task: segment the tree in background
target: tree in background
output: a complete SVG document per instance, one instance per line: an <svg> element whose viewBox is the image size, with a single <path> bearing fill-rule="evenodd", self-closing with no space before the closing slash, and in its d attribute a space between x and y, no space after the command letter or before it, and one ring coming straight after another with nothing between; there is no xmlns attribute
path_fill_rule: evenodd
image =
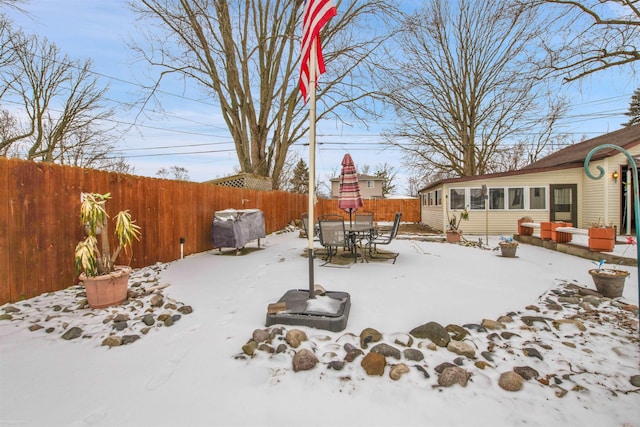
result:
<svg viewBox="0 0 640 427"><path fill-rule="evenodd" d="M300 159L296 165L293 171L293 175L290 181L289 191L297 193L305 194L309 194L309 170L306 164L303 159Z"/></svg>
<svg viewBox="0 0 640 427"><path fill-rule="evenodd" d="M131 5L143 20L148 46L136 46L139 55L161 70L159 79L153 84L156 89L166 75L173 74L198 84L209 97L216 100L234 142L241 171L271 177L275 187L284 183L280 178L290 147L305 137L308 131L308 109L302 102L298 84L302 9L303 2L299 0L268 1L258 0L235 1L185 0L174 2L163 0L142 0ZM391 36L393 32L384 24L397 10L391 0L364 0L356 2L337 1L338 15L322 30L323 50L327 71L323 76L318 89L319 105L317 116L318 121L329 117L362 121L375 110L372 102L371 67L378 62L373 56L374 51Z"/></svg>
<svg viewBox="0 0 640 427"><path fill-rule="evenodd" d="M536 159L552 138L553 126L561 115L565 106L559 93L553 93L539 71L539 64L529 48L541 30L533 11L520 9L507 2L433 0L422 9L406 17L403 32L399 33L397 53L389 53L390 65L385 73L384 100L388 101L398 114L397 128L388 133L389 143L405 151L406 163L428 176L470 176L513 169L516 165L495 156L498 152L512 149L514 156L522 143L526 149L525 158Z"/></svg>
<svg viewBox="0 0 640 427"><path fill-rule="evenodd" d="M189 174L186 168L175 165L167 169L163 167L156 172L156 176L165 179L171 179L183 181L189 181Z"/></svg>
<svg viewBox="0 0 640 427"><path fill-rule="evenodd" d="M519 0L524 8L536 8L541 12L543 21L547 24L548 34L542 41L542 48L547 56L545 66L557 75L561 76L567 81L573 81L612 67L634 66L640 58L638 47L640 43L640 11L636 0Z"/></svg>
<svg viewBox="0 0 640 427"><path fill-rule="evenodd" d="M391 194L395 191L396 187L395 183L394 183L397 173L396 169L392 166L385 162L385 163L376 165L376 171L373 176L379 177L383 179L382 186L382 192L383 196Z"/></svg>
<svg viewBox="0 0 640 427"><path fill-rule="evenodd" d="M118 137L114 135L115 125L106 126L115 114L114 110L106 106L107 86L101 86L91 69L91 60L73 61L67 56L62 54L55 44L35 36L27 36L19 31L13 31L8 24L0 32L0 45L3 51L9 52L13 60L4 62L0 68L0 85L3 89L2 100L20 106L19 114L4 113L0 119L3 127L0 153L33 160L109 170L121 168L123 159L112 155Z"/></svg>
<svg viewBox="0 0 640 427"><path fill-rule="evenodd" d="M622 125L626 127L634 125L640 123L640 87L634 91L630 102L629 111L624 114L630 117L629 121Z"/></svg>

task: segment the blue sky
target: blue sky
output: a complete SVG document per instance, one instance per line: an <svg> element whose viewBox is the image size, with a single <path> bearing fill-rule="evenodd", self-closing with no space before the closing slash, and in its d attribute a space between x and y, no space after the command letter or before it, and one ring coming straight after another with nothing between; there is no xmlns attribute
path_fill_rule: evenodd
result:
<svg viewBox="0 0 640 427"><path fill-rule="evenodd" d="M158 169L175 165L187 168L193 181L202 181L231 174L237 166L235 151L226 127L220 118L213 100L203 99L197 91L175 84L162 86L161 104L165 114L155 113L153 103L139 116L139 110L131 111L119 107L117 118L128 131L121 144L122 152L139 175L154 176ZM141 96L141 82L149 82L152 75L145 63L136 61L126 42L136 37L136 22L125 1L69 0L32 0L22 6L30 15L9 11L10 18L26 33L46 37L73 59L91 58L93 62L93 70L101 75L101 81L110 85L108 97L116 104L137 99ZM573 84L570 88L572 108L562 123L564 131L571 133L577 141L584 136L592 137L617 129L627 119L624 115L633 92L639 85L636 77L616 69ZM347 127L340 123L328 121L318 124L318 142L334 142L319 147L316 159L318 175L322 181L338 169L342 157L348 149L359 168L366 164L374 168L385 161L398 169L398 189L404 194L405 181L400 152L380 145L350 146L351 143L376 143L382 139L378 134L383 127L392 125L391 121L378 123L369 130L355 126Z"/></svg>

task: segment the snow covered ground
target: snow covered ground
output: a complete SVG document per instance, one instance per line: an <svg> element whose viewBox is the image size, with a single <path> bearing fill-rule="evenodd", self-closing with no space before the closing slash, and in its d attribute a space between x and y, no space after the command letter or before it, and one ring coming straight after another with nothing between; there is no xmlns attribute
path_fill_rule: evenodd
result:
<svg viewBox="0 0 640 427"><path fill-rule="evenodd" d="M638 335L638 268L621 266L630 272L622 298L612 301L580 295L574 285L595 289L587 270L594 267L591 261L529 245L520 245L516 259L502 258L494 251L408 238L395 240L387 249L401 253L395 265L388 261L321 267L322 260L315 260L315 282L328 290L349 292L353 303L346 330L337 332L295 326L271 327L272 338L250 356L242 350L257 330L265 329L266 309L288 290L308 287L308 260L302 256L308 243L294 231L267 236L259 250L251 243L240 257L211 251L134 272L138 298L119 307L96 311L84 307L81 286L0 307L0 426L412 426L640 426L640 388L630 382L640 374ZM427 339L408 336L410 331L429 322L463 327L469 334L461 340L475 352L464 357ZM387 355L383 376L368 375L360 363L379 342L402 351L400 360ZM519 391L507 391L498 384L503 373L525 367L535 370ZM441 386L438 370L448 362L465 370L467 385ZM294 372L291 364L294 353L308 348L320 362L311 370ZM284 338L293 329L301 329L309 339L295 349ZM363 347L360 336L367 327L377 330L382 338ZM403 362L410 369L397 380L390 379L390 370ZM108 336L128 336L123 345L101 345ZM150 307L151 292L163 295L163 306ZM407 348L418 350L424 360L409 360ZM75 326L80 337L65 340L61 337ZM352 349L363 351L351 361L343 363ZM499 237L490 235L490 244L496 246ZM284 343L283 352L269 353ZM616 254L624 251L626 245L617 245ZM624 254L635 258L635 247Z"/></svg>

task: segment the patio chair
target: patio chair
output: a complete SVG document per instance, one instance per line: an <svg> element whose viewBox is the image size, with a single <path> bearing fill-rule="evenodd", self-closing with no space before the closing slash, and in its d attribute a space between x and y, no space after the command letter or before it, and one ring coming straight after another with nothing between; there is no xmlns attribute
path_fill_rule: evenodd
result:
<svg viewBox="0 0 640 427"><path fill-rule="evenodd" d="M366 225L371 229L373 234L375 234L374 227L374 216L373 212L363 211L365 212L357 212L355 215L355 225ZM365 237L367 238L371 237L371 234Z"/></svg>
<svg viewBox="0 0 640 427"><path fill-rule="evenodd" d="M377 253L377 245L387 245L391 243L396 237L398 233L400 222L402 216L402 212L396 212L393 225L391 229L388 233L381 233L371 237L367 242L365 246L368 250L370 258L375 258L372 253ZM394 265L399 254L400 253L392 253Z"/></svg>
<svg viewBox="0 0 640 427"><path fill-rule="evenodd" d="M304 231L307 236L309 236L308 231L309 225L309 221L308 212L307 214L306 212L302 214L302 222ZM319 231L319 226L317 222L314 225L313 236L316 241L320 239L318 239Z"/></svg>
<svg viewBox="0 0 640 427"><path fill-rule="evenodd" d="M319 228L319 236L321 245L327 250L327 255L325 264L330 263L335 252L336 255L339 247L345 247L348 245L348 241L343 218L336 215L326 215L318 218Z"/></svg>

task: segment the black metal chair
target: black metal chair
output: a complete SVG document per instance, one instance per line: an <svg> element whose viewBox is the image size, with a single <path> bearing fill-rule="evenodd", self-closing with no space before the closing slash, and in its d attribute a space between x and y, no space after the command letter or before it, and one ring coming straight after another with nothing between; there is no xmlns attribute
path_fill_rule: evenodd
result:
<svg viewBox="0 0 640 427"><path fill-rule="evenodd" d="M306 212L302 214L302 222L304 231L307 236L309 236L308 232L309 224L309 219L308 212L307 214ZM315 241L320 240L318 239L319 231L319 227L318 223L314 223L313 237Z"/></svg>
<svg viewBox="0 0 640 427"><path fill-rule="evenodd" d="M369 253L369 258L375 258L372 253L377 253L377 245L387 245L391 243L397 236L402 215L402 212L396 212L393 225L391 229L388 233L381 233L371 237L367 242L365 246ZM399 254L400 253L391 253L393 258L394 265Z"/></svg>
<svg viewBox="0 0 640 427"><path fill-rule="evenodd" d="M337 253L339 247L345 247L348 245L348 241L343 218L336 215L326 215L318 218L319 228L319 236L321 245L327 250L327 255L325 264L331 262L333 255Z"/></svg>

